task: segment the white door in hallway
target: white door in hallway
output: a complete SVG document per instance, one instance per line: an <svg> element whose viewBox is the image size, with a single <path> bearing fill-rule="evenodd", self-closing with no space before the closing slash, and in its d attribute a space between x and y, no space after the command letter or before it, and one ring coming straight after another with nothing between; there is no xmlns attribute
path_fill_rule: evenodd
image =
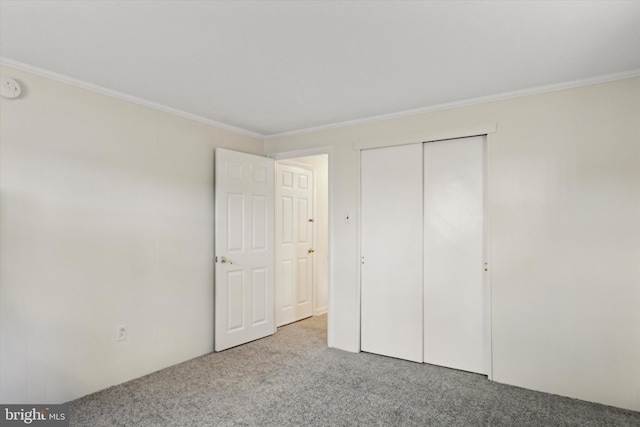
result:
<svg viewBox="0 0 640 427"><path fill-rule="evenodd" d="M215 323L215 350L219 351L270 335L275 332L274 311L274 163L272 159L216 148L215 159Z"/></svg>
<svg viewBox="0 0 640 427"><path fill-rule="evenodd" d="M361 235L363 263L361 267L361 350L369 352L419 362L423 361L423 245L422 179L423 143L366 150L361 151Z"/></svg>
<svg viewBox="0 0 640 427"><path fill-rule="evenodd" d="M485 178L484 168L485 136L425 143L424 151L424 362L479 373L488 374L488 319L487 286L484 282L484 198Z"/></svg>
<svg viewBox="0 0 640 427"><path fill-rule="evenodd" d="M276 216L275 233L276 255L275 279L276 307L276 325L280 326L312 316L313 312L313 225L314 176L312 171L302 167L281 164L277 163L276 168L276 200L275 204Z"/></svg>

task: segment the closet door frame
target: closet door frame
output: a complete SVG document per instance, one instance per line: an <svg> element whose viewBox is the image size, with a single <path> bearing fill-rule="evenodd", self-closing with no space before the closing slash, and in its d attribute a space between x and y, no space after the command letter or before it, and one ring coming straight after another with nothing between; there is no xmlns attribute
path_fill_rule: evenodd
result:
<svg viewBox="0 0 640 427"><path fill-rule="evenodd" d="M484 195L485 223L485 258L484 289L485 305L484 309L486 321L484 327L485 335L484 339L485 345L485 363L488 380L493 380L492 327L492 308L491 229L491 169L491 157L492 135L497 132L497 122L489 122L475 125L444 129L438 129L388 137L369 138L364 140L353 141L354 152L374 148L379 148L418 143L425 143L449 139L455 139L474 136L486 136L485 155L485 191ZM358 303L357 308L358 330L362 328L360 303L362 286L361 277L362 243L361 214L362 210L361 201L361 182L358 182L358 236L357 257L359 265L357 272L357 297ZM361 351L361 343L359 339L357 351ZM360 155L358 155L358 169L360 169Z"/></svg>

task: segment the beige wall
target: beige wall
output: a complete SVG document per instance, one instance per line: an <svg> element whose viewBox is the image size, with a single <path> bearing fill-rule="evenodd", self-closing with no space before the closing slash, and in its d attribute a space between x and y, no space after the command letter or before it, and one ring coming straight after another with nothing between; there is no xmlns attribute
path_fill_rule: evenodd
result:
<svg viewBox="0 0 640 427"><path fill-rule="evenodd" d="M213 351L213 155L215 146L262 155L262 141L5 67L1 74L17 79L23 85L23 96L14 100L0 98L0 399L2 403L52 403L63 402ZM128 341L115 342L116 324L128 324Z"/></svg>
<svg viewBox="0 0 640 427"><path fill-rule="evenodd" d="M22 82L24 95L16 100L0 99L0 402L62 402L212 351L213 326L213 149L218 146L258 154L327 149L330 154L331 277L329 334L332 347L359 351L359 241L358 237L359 155L352 143L392 143L419 135L432 135L485 123L497 123L497 132L491 135L489 156L492 260L493 378L498 381L640 411L640 207L640 78L632 79L317 132L267 140L265 150L261 141L4 67L1 72ZM122 322L129 326L129 340L115 342L115 327ZM349 225L343 221L345 212L356 214Z"/></svg>
<svg viewBox="0 0 640 427"><path fill-rule="evenodd" d="M427 135L462 132L469 127L496 122L498 131L489 138L489 158L491 226L491 247L493 358L493 377L496 381L640 411L640 213L640 79L635 78L358 125L270 139L265 147L268 154L331 146L331 260L329 337L333 346L352 351L359 350L359 255L358 220L346 225L343 219L344 212L357 212L359 196L359 154L353 144L392 144Z"/></svg>

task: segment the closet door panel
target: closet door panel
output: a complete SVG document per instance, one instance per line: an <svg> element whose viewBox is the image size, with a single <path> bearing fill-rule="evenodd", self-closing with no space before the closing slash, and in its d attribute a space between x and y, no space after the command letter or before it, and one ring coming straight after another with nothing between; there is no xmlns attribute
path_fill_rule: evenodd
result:
<svg viewBox="0 0 640 427"><path fill-rule="evenodd" d="M485 358L485 293L483 276L484 246L484 136L426 143L424 150L424 362L479 373L487 373Z"/></svg>
<svg viewBox="0 0 640 427"><path fill-rule="evenodd" d="M423 361L423 266L422 157L423 143L361 151L361 200L362 214L361 235L363 261L361 273L361 350L374 353L419 362Z"/></svg>

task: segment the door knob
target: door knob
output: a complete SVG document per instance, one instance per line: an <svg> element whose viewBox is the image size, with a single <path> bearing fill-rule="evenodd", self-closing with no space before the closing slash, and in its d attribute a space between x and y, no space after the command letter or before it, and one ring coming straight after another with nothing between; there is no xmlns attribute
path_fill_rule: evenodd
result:
<svg viewBox="0 0 640 427"><path fill-rule="evenodd" d="M310 248L309 250L308 248L308 253L310 254L315 252L316 251L312 248Z"/></svg>
<svg viewBox="0 0 640 427"><path fill-rule="evenodd" d="M222 256L221 259L221 263L226 263L233 264L233 262L226 257L224 256Z"/></svg>

